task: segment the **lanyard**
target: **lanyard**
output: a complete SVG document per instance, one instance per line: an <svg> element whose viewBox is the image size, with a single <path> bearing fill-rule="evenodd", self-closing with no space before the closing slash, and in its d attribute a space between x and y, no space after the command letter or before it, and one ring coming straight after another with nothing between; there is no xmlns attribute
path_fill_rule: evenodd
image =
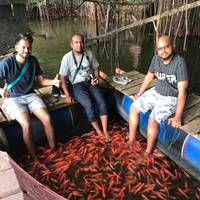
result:
<svg viewBox="0 0 200 200"><path fill-rule="evenodd" d="M23 67L18 77L13 81L7 85L7 90L8 90L15 86L20 79L21 79L29 65L29 64L28 60L23 66Z"/></svg>
<svg viewBox="0 0 200 200"><path fill-rule="evenodd" d="M76 58L73 51L72 50L72 54L74 62L76 66L77 67L73 78L71 82L72 83L73 83L77 75L83 60L84 55L84 51L83 53L80 61L79 66L78 65Z"/></svg>

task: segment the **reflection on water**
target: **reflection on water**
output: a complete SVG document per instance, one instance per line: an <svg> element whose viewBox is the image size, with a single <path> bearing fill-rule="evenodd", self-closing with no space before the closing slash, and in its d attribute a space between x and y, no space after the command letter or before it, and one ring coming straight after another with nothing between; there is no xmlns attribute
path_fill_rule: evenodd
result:
<svg viewBox="0 0 200 200"><path fill-rule="evenodd" d="M55 21L48 25L34 22L30 22L30 27L35 33L33 49L33 54L36 56L43 67L44 71L47 76L52 77L58 72L61 60L63 55L70 50L70 38L73 33L81 33L86 36L89 37L95 36L95 26L94 21L90 21L77 19L78 20L62 19L64 20ZM123 33L119 34L119 38L116 43L116 37L109 38L109 41L105 44L101 44L99 48L95 45L90 46L96 55L102 70L109 74L113 74L115 66L119 66L126 71L132 70L133 68L138 70L143 73L146 73L154 53L154 40L152 35L142 34L140 30L134 30L130 33ZM190 87L196 92L200 91L200 83L199 74L200 70L198 66L200 62L200 37L194 37L192 38L188 38L187 43L187 52L182 52L183 44L183 39L177 39L176 43L178 52L186 58L189 67L190 81Z"/></svg>

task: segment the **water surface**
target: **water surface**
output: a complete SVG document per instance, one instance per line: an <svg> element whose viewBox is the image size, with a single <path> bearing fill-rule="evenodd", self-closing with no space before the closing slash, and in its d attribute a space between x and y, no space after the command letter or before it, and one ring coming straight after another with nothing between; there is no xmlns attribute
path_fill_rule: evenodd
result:
<svg viewBox="0 0 200 200"><path fill-rule="evenodd" d="M103 43L99 46L87 42L88 48L93 50L100 64L100 69L109 74L113 74L115 66L119 66L126 71L136 69L142 73L146 73L150 64L152 57L154 54L154 39L151 29L147 28L142 31L138 29L132 29L131 31L124 33L118 35L118 40L116 39L116 35L108 40L105 44ZM94 21L83 20L79 19L74 20L68 19L63 19L58 21L54 21L50 24L42 24L38 22L29 22L30 27L35 34L34 38L33 53L38 59L44 70L44 73L49 77L53 77L59 70L61 60L64 54L70 51L70 36L75 33L80 33L90 38L90 37L95 36L95 26ZM188 64L188 69L190 77L190 91L193 91L199 94L200 88L200 83L199 76L200 70L199 66L200 60L200 37L189 37L187 41L187 51L183 51L183 38L178 38L176 41L176 48L177 52L184 56Z"/></svg>

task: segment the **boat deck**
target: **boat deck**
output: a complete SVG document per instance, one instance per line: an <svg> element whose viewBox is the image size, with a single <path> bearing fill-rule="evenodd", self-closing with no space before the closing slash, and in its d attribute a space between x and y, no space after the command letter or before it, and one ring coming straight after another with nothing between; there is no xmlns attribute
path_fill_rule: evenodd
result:
<svg viewBox="0 0 200 200"><path fill-rule="evenodd" d="M198 96L194 94L190 94L187 99L187 102L184 110L183 117L183 124L181 128L184 131L195 136L196 137L200 139L200 134L199 136L200 130L200 96ZM110 77L106 78L106 82L110 84L112 87L125 95L130 97L137 93L144 79L145 75L135 70L126 73L128 77L132 79L132 80L129 84L123 85L113 82L112 77ZM47 87L46 87L38 89L36 91L43 99L45 102L47 106L50 111L59 108L66 106L65 102L63 97L53 97L51 94L51 86ZM3 108L2 106L3 100L3 98L0 98L0 126L10 123L12 123L12 121L9 116ZM151 87L155 84L153 83L149 86Z"/></svg>
<svg viewBox="0 0 200 200"><path fill-rule="evenodd" d="M22 176L18 177L17 173L12 170L16 167L10 165L10 158L5 160L6 153L0 152L0 175L1 179L5 179L6 181L1 187L0 191L1 195L4 199L28 199L25 194L21 188L26 188L20 181L22 180ZM187 99L187 103L183 115L183 126L179 129L181 129L189 134L191 134L200 139L199 132L200 134L200 97L194 94L190 94ZM106 82L112 87L118 91L129 97L130 97L137 93L144 79L145 75L136 71L127 72L127 76L133 80L125 85L121 85L113 82L112 77L106 78ZM50 111L59 108L66 106L65 102L63 97L53 97L51 94L51 87L44 87L46 88L41 88L36 91L44 100L47 106ZM3 99L4 98L0 98L0 125L1 127L14 121L9 118L9 116L2 107ZM50 195L49 199L60 199L60 197L56 198L56 194L54 194L50 191L45 191ZM39 183L35 183L37 181L34 181L34 188L35 186L43 188ZM31 193L38 190L30 188L31 189L26 189ZM8 177L7 172L11 178L7 179L4 177ZM23 178L27 181L27 176ZM15 188L9 187L15 185ZM54 198L50 198L51 195ZM17 182L18 179L19 185ZM28 184L29 186L32 184ZM26 173L21 173L24 174Z"/></svg>
<svg viewBox="0 0 200 200"><path fill-rule="evenodd" d="M198 96L194 94L190 94L187 99L187 100L183 115L183 124L180 129L190 134L191 134L200 139L200 96ZM127 72L126 74L132 81L129 83L125 85L123 85L113 82L112 77L108 77L107 80L109 84L117 90L125 95L130 97L135 95L138 91L144 79L145 75L137 71L133 70L134 71ZM155 84L153 83L149 86L151 87Z"/></svg>
<svg viewBox="0 0 200 200"><path fill-rule="evenodd" d="M51 95L51 90L52 86L50 86L41 88L35 90L37 94L39 94L42 98L50 111L53 110L55 110L62 107L66 106L66 104L63 97L55 97ZM4 99L2 98L0 98L0 126L6 125L13 122L9 115L3 107L3 103Z"/></svg>

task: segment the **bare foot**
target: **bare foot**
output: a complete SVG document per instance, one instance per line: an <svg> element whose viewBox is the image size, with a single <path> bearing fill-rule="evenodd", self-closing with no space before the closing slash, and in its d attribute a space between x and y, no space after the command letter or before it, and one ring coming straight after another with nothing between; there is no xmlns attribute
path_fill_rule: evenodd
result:
<svg viewBox="0 0 200 200"><path fill-rule="evenodd" d="M108 133L109 132L105 132L104 134L106 141L107 142L111 142L112 139L111 138Z"/></svg>
<svg viewBox="0 0 200 200"><path fill-rule="evenodd" d="M157 158L162 158L166 156L158 149L154 149L152 155L156 157Z"/></svg>
<svg viewBox="0 0 200 200"><path fill-rule="evenodd" d="M145 164L150 155L151 154L145 151L136 161L137 166L138 165L142 165Z"/></svg>
<svg viewBox="0 0 200 200"><path fill-rule="evenodd" d="M100 136L104 136L104 134L100 131L101 132L97 132L97 135Z"/></svg>
<svg viewBox="0 0 200 200"><path fill-rule="evenodd" d="M134 144L136 141L137 140L128 140L127 142L127 146L132 148Z"/></svg>
<svg viewBox="0 0 200 200"><path fill-rule="evenodd" d="M126 132L125 135L125 141L126 143L129 139L129 132Z"/></svg>

